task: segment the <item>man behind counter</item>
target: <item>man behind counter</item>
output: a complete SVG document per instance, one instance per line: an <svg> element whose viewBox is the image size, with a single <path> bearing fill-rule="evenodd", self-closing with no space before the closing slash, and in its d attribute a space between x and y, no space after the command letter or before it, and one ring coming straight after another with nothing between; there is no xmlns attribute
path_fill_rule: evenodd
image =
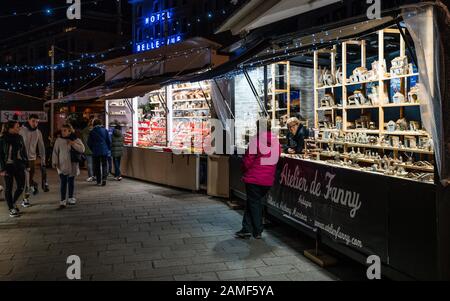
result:
<svg viewBox="0 0 450 301"><path fill-rule="evenodd" d="M287 126L289 131L287 135L287 143L284 147L284 152L288 154L300 154L303 152L305 145L305 139L309 137L309 130L305 127L303 125L298 118L294 117L287 120Z"/></svg>

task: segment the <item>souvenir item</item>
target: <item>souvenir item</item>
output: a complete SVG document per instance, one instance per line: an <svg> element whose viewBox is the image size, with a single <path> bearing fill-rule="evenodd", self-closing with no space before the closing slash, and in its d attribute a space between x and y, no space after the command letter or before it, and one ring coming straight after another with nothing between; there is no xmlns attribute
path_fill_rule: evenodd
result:
<svg viewBox="0 0 450 301"><path fill-rule="evenodd" d="M396 123L393 121L389 121L387 125L387 132L395 132L396 130Z"/></svg>
<svg viewBox="0 0 450 301"><path fill-rule="evenodd" d="M419 103L419 90L418 86L414 86L410 91L408 94L408 101L411 103Z"/></svg>
<svg viewBox="0 0 450 301"><path fill-rule="evenodd" d="M396 123L396 130L399 131L407 131L408 129L408 123L406 119L404 118L399 119Z"/></svg>
<svg viewBox="0 0 450 301"><path fill-rule="evenodd" d="M405 136L405 147L414 149L417 148L417 142L416 137L412 136Z"/></svg>
<svg viewBox="0 0 450 301"><path fill-rule="evenodd" d="M355 106L362 105L366 104L367 100L360 90L355 90L353 95L348 97L348 105L351 106Z"/></svg>
<svg viewBox="0 0 450 301"><path fill-rule="evenodd" d="M335 102L333 94L329 93L327 93L321 101L321 107L331 107L335 106Z"/></svg>
<svg viewBox="0 0 450 301"><path fill-rule="evenodd" d="M404 103L405 101L405 97L402 93L398 92L393 96L393 103L398 104Z"/></svg>
<svg viewBox="0 0 450 301"><path fill-rule="evenodd" d="M375 86L371 87L371 92L368 96L368 97L370 101L373 105L378 105L379 103L379 97L378 90L378 86Z"/></svg>
<svg viewBox="0 0 450 301"><path fill-rule="evenodd" d="M358 67L353 71L353 75L350 78L350 82L352 83L356 83L366 81L368 80L368 76L369 76L367 68L363 67Z"/></svg>
<svg viewBox="0 0 450 301"><path fill-rule="evenodd" d="M333 75L331 73L327 68L323 68L325 69L319 70L320 74L319 79L319 85L324 86L332 86L334 83Z"/></svg>
<svg viewBox="0 0 450 301"><path fill-rule="evenodd" d="M343 74L340 67L339 67L336 73L336 84L343 84Z"/></svg>
<svg viewBox="0 0 450 301"><path fill-rule="evenodd" d="M379 77L384 77L385 73L386 75L387 69L386 60L384 60L380 62L378 61L376 61L372 63L372 71L374 71L375 78L372 79L375 80Z"/></svg>
<svg viewBox="0 0 450 301"><path fill-rule="evenodd" d="M416 121L410 121L409 124L409 130L413 131L417 131L420 130L420 122Z"/></svg>
<svg viewBox="0 0 450 301"><path fill-rule="evenodd" d="M338 130L342 130L343 128L343 122L342 117L338 116L336 118L336 127Z"/></svg>
<svg viewBox="0 0 450 301"><path fill-rule="evenodd" d="M392 61L392 66L390 70L391 76L395 77L396 76L407 75L409 71L409 69L408 58L405 56L400 56L402 57L398 57L393 60Z"/></svg>

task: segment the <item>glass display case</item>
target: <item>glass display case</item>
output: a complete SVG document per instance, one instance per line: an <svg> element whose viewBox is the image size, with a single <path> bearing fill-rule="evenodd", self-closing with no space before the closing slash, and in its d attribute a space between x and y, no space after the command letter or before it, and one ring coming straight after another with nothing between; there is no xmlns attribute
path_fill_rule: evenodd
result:
<svg viewBox="0 0 450 301"><path fill-rule="evenodd" d="M172 119L172 138L170 144L171 148L184 149L190 149L198 153L204 153L204 142L211 133L210 123L211 115L211 88L209 82L199 82L195 83L186 83L170 86L170 102L172 109L171 115Z"/></svg>
<svg viewBox="0 0 450 301"><path fill-rule="evenodd" d="M138 98L138 110L137 114L138 126L137 125L138 130L137 147L166 147L168 139L167 134L167 123L168 109L166 103L166 89L162 89L155 91L149 93L143 97Z"/></svg>
<svg viewBox="0 0 450 301"><path fill-rule="evenodd" d="M106 123L109 129L113 128L117 125L121 126L124 139L124 146L133 146L133 105L131 99L120 99L118 100L106 100L106 108L107 112L106 117Z"/></svg>

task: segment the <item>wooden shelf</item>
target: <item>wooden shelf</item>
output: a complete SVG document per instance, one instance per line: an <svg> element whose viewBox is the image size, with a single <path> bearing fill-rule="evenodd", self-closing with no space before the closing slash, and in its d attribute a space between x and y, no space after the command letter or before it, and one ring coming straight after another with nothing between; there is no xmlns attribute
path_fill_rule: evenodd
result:
<svg viewBox="0 0 450 301"><path fill-rule="evenodd" d="M385 135L403 136L429 136L429 134L427 133L423 133L415 131L395 131L393 132L383 131L382 134Z"/></svg>
<svg viewBox="0 0 450 301"><path fill-rule="evenodd" d="M375 134L379 134L380 132L381 131L377 130L361 129L349 129L351 130L346 130L343 132L354 133L362 133Z"/></svg>
<svg viewBox="0 0 450 301"><path fill-rule="evenodd" d="M348 82L343 86L350 86L359 85L371 83L378 83L379 81L379 79L375 80L370 80L354 83Z"/></svg>
<svg viewBox="0 0 450 301"><path fill-rule="evenodd" d="M334 110L343 110L343 107L339 107L335 106L337 107L323 107L317 108L317 111L321 111Z"/></svg>
<svg viewBox="0 0 450 301"><path fill-rule="evenodd" d="M419 76L419 73L412 73L414 74L403 75L391 77L387 77L380 79L383 81L395 79L400 79L412 77L417 76Z"/></svg>
<svg viewBox="0 0 450 301"><path fill-rule="evenodd" d="M379 109L379 106L369 105L361 105L357 106L345 106L344 109Z"/></svg>
<svg viewBox="0 0 450 301"><path fill-rule="evenodd" d="M189 102L202 101L206 101L205 98L201 98L197 99L188 99L178 100L174 100L173 103L180 103Z"/></svg>
<svg viewBox="0 0 450 301"><path fill-rule="evenodd" d="M338 85L328 86L324 86L318 87L315 89L320 90L332 89L337 88L341 88L344 86L341 84L336 84Z"/></svg>
<svg viewBox="0 0 450 301"><path fill-rule="evenodd" d="M420 103L401 103L397 104L392 103L388 104L384 104L380 106L385 107L389 107L387 108L392 107L419 107L420 105Z"/></svg>

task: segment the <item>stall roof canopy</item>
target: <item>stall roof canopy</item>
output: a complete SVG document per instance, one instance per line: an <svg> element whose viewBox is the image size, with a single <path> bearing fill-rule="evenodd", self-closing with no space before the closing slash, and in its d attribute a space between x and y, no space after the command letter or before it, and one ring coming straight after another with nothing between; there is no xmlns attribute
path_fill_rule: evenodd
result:
<svg viewBox="0 0 450 301"><path fill-rule="evenodd" d="M342 1L340 0L258 0L252 0L242 8L224 23L216 32L219 33L231 30L231 32L235 35L268 25L298 15L326 6Z"/></svg>

